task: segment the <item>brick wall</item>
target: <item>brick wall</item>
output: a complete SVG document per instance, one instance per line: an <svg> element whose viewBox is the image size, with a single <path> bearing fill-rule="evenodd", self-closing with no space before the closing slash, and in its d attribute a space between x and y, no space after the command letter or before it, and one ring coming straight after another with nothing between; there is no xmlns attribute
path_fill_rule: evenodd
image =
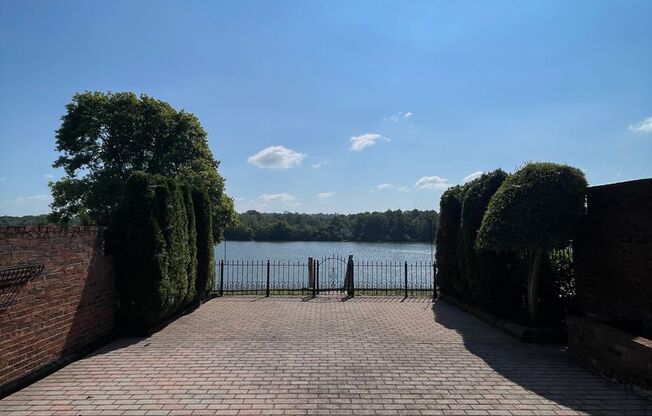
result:
<svg viewBox="0 0 652 416"><path fill-rule="evenodd" d="M113 328L115 302L113 268L111 259L103 254L103 229L98 227L80 227L33 226L29 227L0 227L0 267L34 262L44 264L43 274L20 286L0 288L0 294L5 304L0 307L0 387L7 386L108 335Z"/></svg>
<svg viewBox="0 0 652 416"><path fill-rule="evenodd" d="M574 245L574 250L577 290L584 315L634 333L652 338L652 179L639 180L589 188L587 199L587 215L580 227Z"/></svg>

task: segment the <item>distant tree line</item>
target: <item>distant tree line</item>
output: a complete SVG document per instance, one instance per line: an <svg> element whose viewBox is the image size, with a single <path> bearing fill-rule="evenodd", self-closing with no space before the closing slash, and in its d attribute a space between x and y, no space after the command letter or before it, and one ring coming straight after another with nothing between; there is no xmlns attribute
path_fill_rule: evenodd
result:
<svg viewBox="0 0 652 416"><path fill-rule="evenodd" d="M41 215L12 216L0 216L0 226L19 226L40 225L44 225L49 223L48 216L46 213Z"/></svg>
<svg viewBox="0 0 652 416"><path fill-rule="evenodd" d="M238 224L227 229L225 239L245 241L251 240L264 241L359 241L382 242L432 242L436 233L438 214L433 210L420 211L415 209L410 211L390 210L383 212L368 212L344 215L338 214L263 213L251 210L238 215Z"/></svg>

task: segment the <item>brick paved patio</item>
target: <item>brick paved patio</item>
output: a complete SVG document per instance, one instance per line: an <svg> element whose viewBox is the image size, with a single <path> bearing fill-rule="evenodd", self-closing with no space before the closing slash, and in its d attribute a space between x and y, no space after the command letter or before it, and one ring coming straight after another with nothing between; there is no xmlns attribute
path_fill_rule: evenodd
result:
<svg viewBox="0 0 652 416"><path fill-rule="evenodd" d="M570 363L563 348L519 343L452 306L440 302L434 306L425 300L376 299L360 298L344 302L329 298L307 301L295 298L279 299L227 298L212 300L193 313L178 320L148 339L120 339L91 355L0 401L0 415L102 415L281 414L485 415L652 415L652 404Z"/></svg>

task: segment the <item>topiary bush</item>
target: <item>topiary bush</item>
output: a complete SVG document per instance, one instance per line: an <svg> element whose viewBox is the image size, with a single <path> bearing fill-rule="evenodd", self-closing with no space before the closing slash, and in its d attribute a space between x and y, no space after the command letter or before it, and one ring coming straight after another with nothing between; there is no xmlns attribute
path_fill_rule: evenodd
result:
<svg viewBox="0 0 652 416"><path fill-rule="evenodd" d="M215 284L215 262L214 245L212 229L211 202L208 196L204 191L196 189L192 191L192 196L195 215L196 228L197 254L197 275L195 283L195 296L197 300L205 299L214 288Z"/></svg>
<svg viewBox="0 0 652 416"><path fill-rule="evenodd" d="M173 263L174 259L170 254L170 233L168 229L175 205L168 180L164 177L135 172L127 181L123 198L116 210L107 231L107 247L115 258L117 277L117 289L119 302L118 315L119 324L128 331L139 331L152 326L171 315L185 294L179 293L179 283L174 280L180 278Z"/></svg>
<svg viewBox="0 0 652 416"><path fill-rule="evenodd" d="M527 254L529 268L527 288L528 310L532 322L539 322L539 288L543 277L547 251L568 247L578 221L585 212L585 199L587 183L583 173L578 169L569 166L552 163L528 163L505 180L491 199L479 230L476 241L476 247L481 250L494 250L500 252L523 252Z"/></svg>
<svg viewBox="0 0 652 416"><path fill-rule="evenodd" d="M174 179L166 178L166 182L170 195L170 200L168 204L168 210L164 211L170 216L166 220L167 227L164 230L164 234L168 243L166 253L169 258L168 271L171 281L175 284L176 301L174 307L175 311L184 306L188 290L188 271L190 260L190 252L188 232L188 216L186 209L182 188Z"/></svg>
<svg viewBox="0 0 652 416"><path fill-rule="evenodd" d="M197 228L195 211L191 187L187 185L183 185L181 189L183 196L184 207L187 217L187 243L188 253L186 269L187 283L187 287L185 300L185 304L189 304L196 300L196 290L197 268Z"/></svg>
<svg viewBox="0 0 652 416"><path fill-rule="evenodd" d="M204 193L179 184L175 179L135 172L127 181L123 198L115 211L107 231L107 251L115 256L117 276L118 308L118 327L129 334L141 334L152 328L200 297L198 290L199 286L203 297L206 293L206 280L214 276L214 267L210 201ZM198 276L200 272L204 283L200 286Z"/></svg>
<svg viewBox="0 0 652 416"><path fill-rule="evenodd" d="M458 253L458 241L460 238L460 224L462 204L462 186L456 186L450 188L443 193L440 202L440 208L437 231L435 240L436 248L435 256L437 268L437 281L441 292L453 296L462 298L466 297L467 289L461 277L459 266Z"/></svg>
<svg viewBox="0 0 652 416"><path fill-rule="evenodd" d="M467 184L463 194L460 230L460 251L458 255L460 259L460 274L465 281L469 291L468 297L472 303L502 315L509 313L507 303L499 301L507 288L514 289L510 281L509 262L514 260L510 256L490 251L475 251L475 240L485 212L491 198L503 182L509 176L503 170L497 169L478 178Z"/></svg>

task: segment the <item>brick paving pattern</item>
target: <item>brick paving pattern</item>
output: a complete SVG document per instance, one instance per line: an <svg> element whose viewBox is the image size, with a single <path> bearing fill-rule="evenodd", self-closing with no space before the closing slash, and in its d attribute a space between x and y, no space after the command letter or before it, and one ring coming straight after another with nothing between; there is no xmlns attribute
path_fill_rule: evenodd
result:
<svg viewBox="0 0 652 416"><path fill-rule="evenodd" d="M95 353L0 401L0 415L247 415L251 414L288 415L324 414L339 415L652 415L652 403L571 363L563 347L519 343L451 305L418 300L356 298L345 302L332 298L303 301L298 298L233 298L214 299L147 339L118 339Z"/></svg>

